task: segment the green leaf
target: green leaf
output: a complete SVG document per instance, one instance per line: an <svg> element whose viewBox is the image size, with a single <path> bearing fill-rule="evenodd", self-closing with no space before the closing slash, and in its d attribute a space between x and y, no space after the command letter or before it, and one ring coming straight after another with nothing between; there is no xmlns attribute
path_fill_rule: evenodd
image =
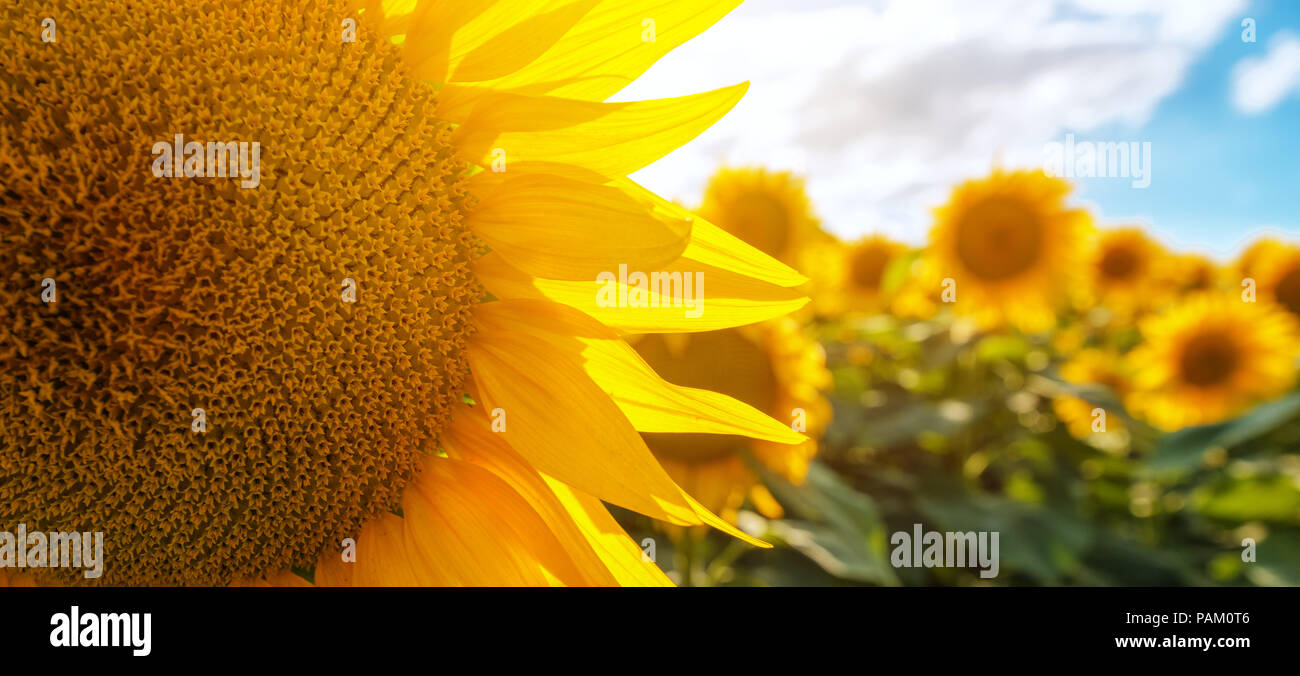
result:
<svg viewBox="0 0 1300 676"><path fill-rule="evenodd" d="M795 517L768 522L769 531L785 543L807 556L829 573L843 579L886 585L898 585L899 581L888 561L886 529L871 498L848 485L826 466L815 461L810 467L803 485L796 485L754 463L754 467L777 499Z"/></svg>
<svg viewBox="0 0 1300 676"><path fill-rule="evenodd" d="M1300 391L1283 398L1259 405L1246 414L1234 420L1212 425L1185 428L1164 436L1158 443L1148 465L1150 471L1193 468L1201 463L1205 452L1213 448L1231 449L1270 433L1300 415Z"/></svg>
<svg viewBox="0 0 1300 676"><path fill-rule="evenodd" d="M1210 485L1198 487L1191 496L1196 509L1201 515L1236 523L1256 520L1300 524L1300 489L1291 477L1284 475L1235 479L1225 478Z"/></svg>

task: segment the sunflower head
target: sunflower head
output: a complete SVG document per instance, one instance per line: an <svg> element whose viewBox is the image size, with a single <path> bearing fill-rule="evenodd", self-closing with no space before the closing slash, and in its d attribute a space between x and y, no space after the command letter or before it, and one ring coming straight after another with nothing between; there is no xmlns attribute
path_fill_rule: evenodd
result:
<svg viewBox="0 0 1300 676"><path fill-rule="evenodd" d="M1231 263L1231 267L1240 278L1252 277L1259 273L1259 263L1271 257L1278 252L1286 249L1289 245L1274 237L1262 237L1253 241L1241 252L1236 260Z"/></svg>
<svg viewBox="0 0 1300 676"><path fill-rule="evenodd" d="M846 246L843 255L843 275L842 290L847 300L846 304L850 310L869 312L878 311L887 305L893 294L886 287L889 281L887 275L893 265L898 264L907 251L906 246L881 235L873 235Z"/></svg>
<svg viewBox="0 0 1300 676"><path fill-rule="evenodd" d="M653 373L622 338L627 332L688 331L752 324L800 307L801 275L626 179L696 136L736 104L746 86L656 101L606 102L665 53L722 18L736 3L329 0L197 4L173 0L129 4L63 0L47 10L59 22L57 43L34 39L50 2L0 5L4 86L0 88L0 262L10 282L0 294L0 525L25 524L30 530L103 531L108 562L101 584L303 583L299 570L319 584L654 584L668 581L605 511L608 502L678 525L709 524L763 547L683 493L637 434L726 430L768 440L803 441L789 426L721 394L673 387ZM672 307L601 306L593 276L622 265L666 276L707 269L711 302L706 320ZM260 181L234 181L215 154L255 143ZM668 31L644 41L641 25L650 9ZM176 149L175 172L160 170L159 146ZM339 549L354 538L356 559L343 563Z"/></svg>
<svg viewBox="0 0 1300 676"><path fill-rule="evenodd" d="M1125 228L1105 231L1099 234L1090 264L1089 270L1091 297L1089 305L1098 304L1126 316L1150 301L1150 292L1156 279L1156 273L1162 264L1163 249L1139 228Z"/></svg>
<svg viewBox="0 0 1300 676"><path fill-rule="evenodd" d="M1009 322L1024 330L1039 331L1051 326L1068 280L1079 273L1081 249L1091 226L1086 212L1064 207L1070 184L1039 171L995 171L986 178L968 181L955 188L947 204L936 210L929 251L935 272L956 312L973 316L985 327Z"/></svg>
<svg viewBox="0 0 1300 676"><path fill-rule="evenodd" d="M478 248L464 220L468 200L449 125L433 116L434 92L408 77L398 49L384 41L362 41L343 51L332 29L347 15L340 4L304 1L294 22L320 22L321 31L299 31L280 7L262 3L202 12L179 11L180 3L161 2L127 13L100 2L73 2L59 17L62 39L50 46L33 40L11 9L0 20L6 46L0 60L17 85L1 92L9 133L0 134L0 153L20 159L0 192L0 223L0 263L19 283L4 285L0 322L13 347L0 354L5 423L0 424L0 504L30 527L108 532L114 558L103 583L213 584L312 562L325 546L357 533L364 521L397 506L402 491L462 392L471 312L482 293L470 270ZM177 133L189 142L259 142L262 185L250 190L220 178L157 178L150 169L156 142L173 143ZM209 44L260 46L214 70L210 61L185 55ZM53 279L56 303L30 292ZM359 302L347 302L350 283Z"/></svg>
<svg viewBox="0 0 1300 676"><path fill-rule="evenodd" d="M1185 295L1214 291L1222 287L1225 280L1225 270L1209 257L1198 254L1175 254L1164 257L1159 273L1161 290L1164 294L1176 298Z"/></svg>
<svg viewBox="0 0 1300 676"><path fill-rule="evenodd" d="M715 173L708 183L702 203L697 212L702 217L777 259L802 271L808 269L803 258L809 247L827 239L813 211L802 179L788 171L772 171L761 168L722 168Z"/></svg>
<svg viewBox="0 0 1300 676"><path fill-rule="evenodd" d="M1258 294L1267 300L1277 304L1295 316L1300 318L1300 246L1274 247L1267 253L1261 256L1256 265L1258 271L1257 286Z"/></svg>
<svg viewBox="0 0 1300 676"><path fill-rule="evenodd" d="M679 385L723 392L779 420L786 420L810 440L795 445L719 434L645 434L648 445L676 480L712 510L731 516L747 495L770 517L779 508L763 490L749 463L747 455L790 481L801 482L817 449L816 439L830 422L830 407L822 392L831 384L822 347L804 335L798 324L787 318L751 326L697 334L654 334L641 337L634 346L644 359L668 381Z"/></svg>
<svg viewBox="0 0 1300 676"><path fill-rule="evenodd" d="M1130 359L1136 371L1128 401L1129 409L1166 429L1217 422L1238 414L1256 402L1283 393L1295 383L1297 356L1300 352L1300 336L1295 318L1269 304L1243 302L1232 294L1203 294L1194 296L1165 313L1142 321L1141 329L1145 342L1133 351Z"/></svg>

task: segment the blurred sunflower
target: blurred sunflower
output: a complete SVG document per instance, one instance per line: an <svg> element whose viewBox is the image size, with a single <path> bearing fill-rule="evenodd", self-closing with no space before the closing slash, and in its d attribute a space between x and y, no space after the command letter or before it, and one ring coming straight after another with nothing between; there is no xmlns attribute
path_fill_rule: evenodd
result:
<svg viewBox="0 0 1300 676"><path fill-rule="evenodd" d="M1135 227L1103 231L1098 236L1090 267L1091 291L1087 306L1101 305L1123 318L1132 316L1135 311L1151 302L1151 294L1157 279L1155 274L1162 264L1163 249L1140 229Z"/></svg>
<svg viewBox="0 0 1300 676"><path fill-rule="evenodd" d="M1122 355L1112 351L1092 348L1082 350L1060 367L1060 375L1065 381L1078 385L1096 385L1104 387L1111 392L1121 401L1128 395L1130 388L1130 376ZM1101 420L1096 414L1097 406L1081 398L1070 395L1054 397L1052 404L1057 416L1067 427L1071 435L1077 439L1086 440L1099 434L1121 436L1125 431L1124 422L1111 411L1106 411L1104 430L1094 427Z"/></svg>
<svg viewBox="0 0 1300 676"><path fill-rule="evenodd" d="M1162 295L1177 297L1189 294L1212 291L1220 287L1225 272L1214 261L1202 254L1170 254L1162 258L1162 263L1157 274L1161 283Z"/></svg>
<svg viewBox="0 0 1300 676"><path fill-rule="evenodd" d="M1271 305L1241 302L1234 294L1198 294L1162 315L1149 317L1140 324L1144 342L1129 355L1135 370L1132 389L1127 399L1129 410L1168 430L1226 420L1260 401L1286 392L1296 380L1296 358L1300 351L1300 330L1292 317Z"/></svg>
<svg viewBox="0 0 1300 676"><path fill-rule="evenodd" d="M1260 256L1255 265L1257 272L1257 297L1278 304L1293 315L1300 317L1300 246L1278 246Z"/></svg>
<svg viewBox="0 0 1300 676"><path fill-rule="evenodd" d="M829 241L814 213L802 179L787 171L772 171L761 168L722 168L712 175L697 213L732 234L779 260L803 272L809 268L805 259L811 246Z"/></svg>
<svg viewBox="0 0 1300 676"><path fill-rule="evenodd" d="M612 519L602 500L678 525L710 524L747 539L680 489L649 452L638 431L735 434L797 446L805 437L727 396L665 383L624 342L624 333L705 331L767 320L801 306L801 275L625 178L700 133L737 103L745 85L677 99L605 103L665 53L709 26L739 3L511 0L483 3L298 0L211 5L201 12L180 1L159 0L123 13L115 3L64 0L47 9L10 3L0 13L4 65L0 267L10 275L0 313L6 335L0 374L0 523L106 532L113 562L100 581L115 584L288 583L296 570L322 584L403 585L661 584L668 581ZM151 175L149 148L177 133L192 139L259 141L261 186L243 191L231 180L161 180ZM603 307L594 276L621 263L635 269L705 273L709 294L702 318L685 317L681 307ZM60 41L45 45L31 36L47 13L58 21ZM58 303L43 303L29 289L46 277L58 281ZM343 563L339 545L354 536L356 563ZM641 39L647 16L658 22L656 40ZM200 408L206 408L206 432L190 431ZM233 55L214 68L211 53Z"/></svg>
<svg viewBox="0 0 1300 676"><path fill-rule="evenodd" d="M931 231L929 254L934 262L934 283L952 287L955 311L969 315L986 328L1008 323L1030 332L1046 330L1052 326L1060 300L1081 268L1081 252L1092 224L1086 211L1064 207L1070 184L1039 171L1008 171L997 169L987 178L967 181L956 187L945 205L935 210L935 224Z"/></svg>
<svg viewBox="0 0 1300 676"><path fill-rule="evenodd" d="M881 235L873 235L847 245L843 251L843 263L841 291L845 306L852 311L871 313L879 312L887 307L896 289L887 288L890 281L886 276L894 264L906 264L901 260L909 250L906 246Z"/></svg>
<svg viewBox="0 0 1300 676"><path fill-rule="evenodd" d="M830 386L830 375L825 366L825 355L820 345L805 336L796 322L786 317L751 326L705 333L643 336L633 346L658 373L671 383L725 393L779 419L787 420L810 438L801 444L792 445L722 434L644 434L649 446L674 478L707 507L731 520L747 495L760 512L775 519L783 511L748 464L747 454L774 473L800 484L817 449L817 439L830 421L831 409L822 392Z"/></svg>
<svg viewBox="0 0 1300 676"><path fill-rule="evenodd" d="M1274 237L1262 237L1255 240L1245 248L1231 266L1240 279L1235 280L1233 286L1242 278L1253 277L1258 273L1258 264L1278 251L1287 248L1286 244Z"/></svg>

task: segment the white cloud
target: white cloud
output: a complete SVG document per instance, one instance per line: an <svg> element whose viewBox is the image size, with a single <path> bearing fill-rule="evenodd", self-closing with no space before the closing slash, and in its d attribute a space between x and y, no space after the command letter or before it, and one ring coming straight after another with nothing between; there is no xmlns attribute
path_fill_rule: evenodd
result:
<svg viewBox="0 0 1300 676"><path fill-rule="evenodd" d="M1232 86L1232 100L1235 107L1241 112L1252 115L1267 112L1291 94L1300 94L1300 38L1293 33L1283 31L1270 42L1267 55L1262 58L1249 58L1241 60L1234 68Z"/></svg>
<svg viewBox="0 0 1300 676"><path fill-rule="evenodd" d="M829 228L845 236L880 230L915 243L924 240L930 207L941 204L953 183L985 172L997 161L1006 166L1040 166L1045 142L1060 139L1067 129L1082 132L1110 123L1142 125L1160 100L1177 89L1189 64L1242 9L1243 0L1193 2L1146 0L981 0L904 0L900 2L860 2L751 0L707 32L668 56L619 97L623 100L674 96L751 79L751 91L729 116L689 145L635 176L660 194L696 204L709 175L719 163L757 164L804 173L815 204Z"/></svg>

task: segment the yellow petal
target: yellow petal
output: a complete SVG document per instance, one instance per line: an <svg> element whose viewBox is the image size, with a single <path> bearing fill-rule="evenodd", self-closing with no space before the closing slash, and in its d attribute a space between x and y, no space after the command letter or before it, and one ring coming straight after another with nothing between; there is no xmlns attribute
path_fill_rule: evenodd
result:
<svg viewBox="0 0 1300 676"><path fill-rule="evenodd" d="M760 514L770 519L781 519L784 515L784 511L781 505L765 486L761 484L756 484L749 489L749 496L751 501Z"/></svg>
<svg viewBox="0 0 1300 676"><path fill-rule="evenodd" d="M604 100L632 82L661 57L706 29L740 4L740 0L693 0L687 3L676 0L607 0L586 15L541 57L515 72L488 83L495 89L507 89L529 94L546 94L593 101Z"/></svg>
<svg viewBox="0 0 1300 676"><path fill-rule="evenodd" d="M450 82L478 82L509 76L534 61L549 49L585 15L598 4L600 0L581 0L562 3L543 0L502 0L456 34L449 53ZM513 25L504 24L505 20L514 20ZM522 12L536 12L528 16Z"/></svg>
<svg viewBox="0 0 1300 676"><path fill-rule="evenodd" d="M510 266L495 252L475 261L475 276L491 294L502 299L546 299L575 308L609 326L627 334L697 332L747 325L782 316L803 307L809 300L799 292L708 265L683 257L656 270L641 270L645 272L682 273L703 274L703 300L698 318L687 314L684 299L663 298L653 289L650 298L651 307L630 307L600 302L601 292L606 286L605 282L543 279L531 276Z"/></svg>
<svg viewBox="0 0 1300 676"><path fill-rule="evenodd" d="M503 152L507 170L514 163L539 162L575 164L608 178L620 177L644 167L696 137L730 110L747 90L747 83L690 96L646 101L607 103L582 101L546 96L531 96L451 84L444 86L439 95L439 117L460 124L454 139L464 158L488 166L495 151Z"/></svg>
<svg viewBox="0 0 1300 676"><path fill-rule="evenodd" d="M623 586L673 586L671 582L654 561L647 560L644 552L627 534L599 500L548 477L543 477L557 496L619 584Z"/></svg>
<svg viewBox="0 0 1300 676"><path fill-rule="evenodd" d="M564 505L540 475L525 462L499 435L491 430L491 423L480 406L465 406L459 410L452 424L441 441L449 457L471 463L489 470L508 484L541 516L543 522L565 549L583 575L585 584L605 586L619 584L575 520L570 507Z"/></svg>
<svg viewBox="0 0 1300 676"><path fill-rule="evenodd" d="M638 434L606 393L594 384L570 353L561 352L533 337L537 330L528 325L510 324L501 307L525 301L501 301L481 305L476 312L477 331L468 349L470 368L485 406L490 410L500 408L506 415L507 427L501 436L538 470L606 500L643 514L683 525L700 523L675 486L653 457Z"/></svg>
<svg viewBox="0 0 1300 676"><path fill-rule="evenodd" d="M475 321L478 330L469 348L470 367L486 408L504 410L508 423L502 437L540 471L608 502L678 525L707 523L752 543L766 546L726 523L681 491L656 461L635 429L611 398L583 371L582 343L571 337L566 350L556 346L542 326L531 322L545 322L546 308L556 306L544 301L499 301L478 306Z"/></svg>
<svg viewBox="0 0 1300 676"><path fill-rule="evenodd" d="M470 79L497 77L511 73L536 59L562 37L595 3L591 0L481 0L476 2L454 2L440 1L385 3L384 33L388 35L401 34L404 60L415 78L436 83L448 82L449 74Z"/></svg>
<svg viewBox="0 0 1300 676"><path fill-rule="evenodd" d="M339 552L326 551L317 562L314 574L314 584L319 587L348 587L353 586L353 573L355 566L354 562L344 562Z"/></svg>
<svg viewBox="0 0 1300 676"><path fill-rule="evenodd" d="M785 287L795 287L808 282L808 278L792 268L722 229L696 214L649 191L627 178L615 180L614 184L635 197L653 202L665 215L692 219L691 242L683 256L691 260Z"/></svg>
<svg viewBox="0 0 1300 676"><path fill-rule="evenodd" d="M731 397L712 391L674 385L660 378L643 358L614 331L574 309L555 303L521 301L495 304L489 309L506 325L536 324L529 340L545 343L558 352L574 351L573 358L600 388L610 396L637 430L643 432L733 434L785 444L803 443L808 438L755 408Z"/></svg>
<svg viewBox="0 0 1300 676"><path fill-rule="evenodd" d="M405 534L413 560L418 562L427 584L443 586L524 586L585 584L589 582L543 519L523 497L501 478L484 467L455 459L432 456L422 461L422 469L404 494Z"/></svg>
<svg viewBox="0 0 1300 676"><path fill-rule="evenodd" d="M413 561L406 545L404 519L388 512L384 512L364 524L356 540L356 559L353 571L353 585L361 587L390 586L426 586L427 575L417 575L417 561Z"/></svg>
<svg viewBox="0 0 1300 676"><path fill-rule="evenodd" d="M504 174L482 172L471 182L471 192L480 200L468 217L468 224L485 243L516 268L531 275L570 280L592 280L616 262L647 270L658 269L679 257L689 242L691 225L688 219L657 218L649 207L616 188L555 175L526 173Z"/></svg>

